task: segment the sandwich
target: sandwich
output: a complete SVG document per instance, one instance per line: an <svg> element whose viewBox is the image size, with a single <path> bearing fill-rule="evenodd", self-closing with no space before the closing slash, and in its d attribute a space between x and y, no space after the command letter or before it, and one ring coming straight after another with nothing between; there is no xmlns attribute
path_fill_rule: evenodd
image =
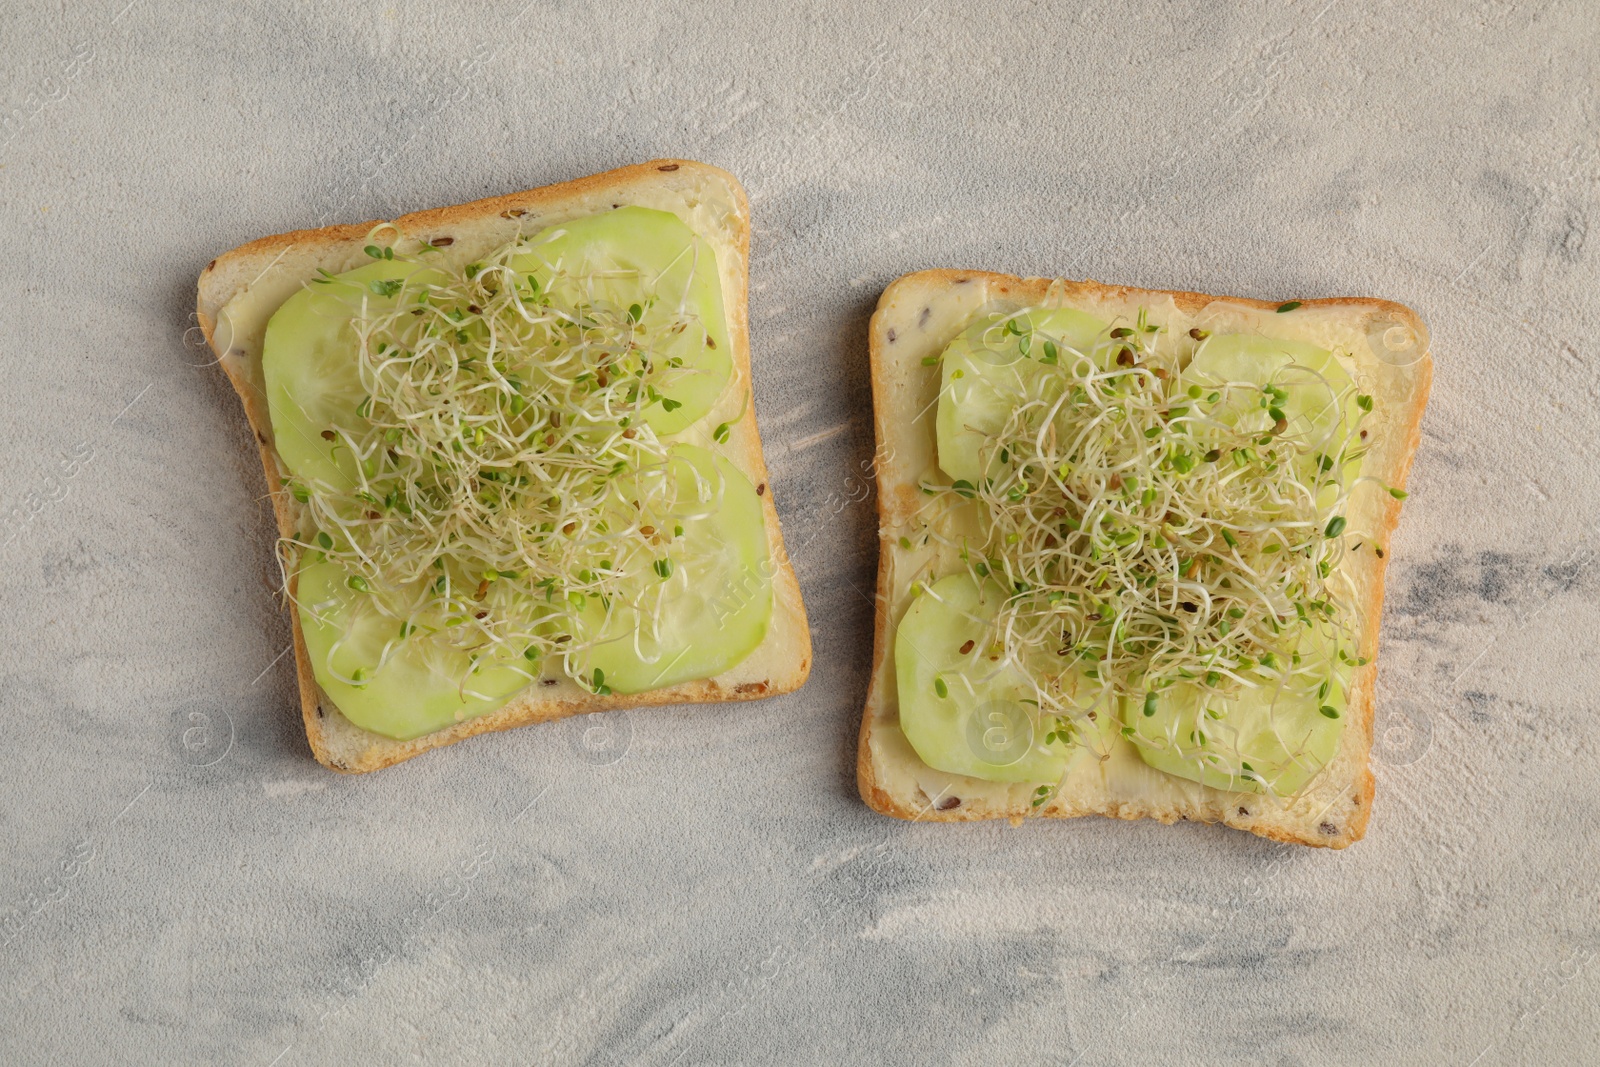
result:
<svg viewBox="0 0 1600 1067"><path fill-rule="evenodd" d="M1276 840L1339 849L1362 837L1375 784L1369 765L1383 580L1431 378L1427 328L1412 310L1373 299L1263 301L939 269L903 276L884 292L870 326L881 541L873 670L858 743L858 783L866 804L885 815L934 821L1098 815L1221 823Z"/></svg>
<svg viewBox="0 0 1600 1067"><path fill-rule="evenodd" d="M659 160L562 184L374 223L293 232L254 241L214 259L199 276L198 320L255 433L273 502L306 733L316 759L339 772L369 772L482 732L627 706L756 699L797 689L810 671L810 639L799 589L785 554L751 399L747 293L750 226L747 198L731 174L690 160Z"/></svg>

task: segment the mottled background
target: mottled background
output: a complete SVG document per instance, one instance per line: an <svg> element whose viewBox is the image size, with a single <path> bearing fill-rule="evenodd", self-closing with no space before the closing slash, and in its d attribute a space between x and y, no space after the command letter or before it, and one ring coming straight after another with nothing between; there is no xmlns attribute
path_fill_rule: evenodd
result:
<svg viewBox="0 0 1600 1067"><path fill-rule="evenodd" d="M1040 1063L1499 1064L1600 1062L1600 732L1595 691L1600 350L1600 22L1589 0L1392 5L1373 2L890 5L626 3L185 4L96 0L0 9L1 402L0 701L0 1060L10 1063ZM873 450L864 325L879 291L897 274L933 266L973 267L1277 298L1371 293L1412 304L1432 325L1437 378L1390 573L1379 687L1378 798L1367 840L1340 854L1275 845L1225 829L1091 820L1029 827L904 825L871 815L854 794L853 745L869 663L875 508L859 477ZM804 691L758 704L644 711L481 738L369 777L338 777L312 762L302 736L260 471L238 403L192 329L194 278L212 256L263 233L382 216L540 185L663 154L706 159L743 179L755 212L751 304L757 404L779 506L815 627L816 670Z"/></svg>

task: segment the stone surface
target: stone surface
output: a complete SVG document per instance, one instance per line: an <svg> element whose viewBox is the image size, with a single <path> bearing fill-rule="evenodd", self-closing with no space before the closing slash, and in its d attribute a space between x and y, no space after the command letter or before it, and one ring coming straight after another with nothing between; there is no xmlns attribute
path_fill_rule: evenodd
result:
<svg viewBox="0 0 1600 1067"><path fill-rule="evenodd" d="M0 766L0 1058L9 1063L1040 1063L1505 1064L1600 1061L1600 727L1595 719L1600 275L1600 27L1589 4L1481 0L1398 9L1361 0L1223 5L786 5L744 12L687 3L214 5L116 1L3 10L0 291L3 704L9 728ZM1090 821L1025 827L904 825L873 816L854 795L853 752L870 646L875 507L857 481L872 449L864 325L879 291L899 273L932 266L973 267L1278 298L1371 293L1413 304L1432 324L1437 380L1391 571L1380 678L1379 791L1368 839L1340 855L1283 847L1220 828ZM540 185L659 155L704 158L745 181L755 210L752 311L757 404L778 501L814 624L817 668L803 692L764 703L615 714L609 743L571 722L478 739L371 777L339 778L311 762L300 731L261 475L237 401L191 331L195 275L212 256L263 233L385 215Z"/></svg>

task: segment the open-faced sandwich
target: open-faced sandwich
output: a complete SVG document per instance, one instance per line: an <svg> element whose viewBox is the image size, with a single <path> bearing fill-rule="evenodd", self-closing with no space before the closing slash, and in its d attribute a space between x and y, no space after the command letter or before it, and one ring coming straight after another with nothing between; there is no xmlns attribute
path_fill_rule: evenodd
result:
<svg viewBox="0 0 1600 1067"><path fill-rule="evenodd" d="M199 278L199 324L240 396L259 443L277 518L306 731L316 758L339 771L369 771L480 732L628 705L749 699L794 690L806 679L812 653L800 593L786 560L752 407L747 312L749 209L739 184L722 170L687 161L661 160L551 187L362 225L290 233L255 241L214 260Z"/></svg>
<svg viewBox="0 0 1600 1067"><path fill-rule="evenodd" d="M1430 381L1427 332L1414 312L1393 303L1359 298L1276 303L967 272L931 271L902 277L884 293L870 327L882 533L875 666L860 736L858 778L866 803L887 815L938 820L1090 815L1220 822L1284 841L1341 847L1363 836L1374 790L1369 758L1383 576Z"/></svg>

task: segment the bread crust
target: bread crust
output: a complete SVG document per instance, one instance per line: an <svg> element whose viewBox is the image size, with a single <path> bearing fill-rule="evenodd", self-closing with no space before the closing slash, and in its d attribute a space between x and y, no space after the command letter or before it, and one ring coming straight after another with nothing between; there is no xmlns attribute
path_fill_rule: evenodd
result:
<svg viewBox="0 0 1600 1067"><path fill-rule="evenodd" d="M1027 817L1071 818L1089 814L1126 819L1155 818L1167 824L1181 820L1225 823L1276 841L1342 849L1365 835L1376 784L1370 767L1378 645L1389 540L1400 519L1401 501L1386 496L1374 542L1385 548L1369 581L1363 613L1362 647L1371 649L1370 662L1352 676L1350 711L1361 763L1348 785L1353 793L1351 810L1335 835L1256 820L1221 818L1201 807L1154 810L1109 798L1095 810L1067 809L1053 803L1034 813L1027 804L1000 811L959 806L941 811L939 799L919 790L916 802L908 803L893 796L874 768L874 726L889 703L884 674L894 672L891 617L896 593L889 560L895 548L890 531L896 497L902 488L882 463L876 470L880 520L880 561L876 594L871 683L858 734L857 782L862 799L873 811L899 819L946 822L1007 818L1018 826ZM1178 310L1195 315L1222 302L1233 307L1276 312L1282 303L1177 290L1151 290L1085 281L1021 277L990 272L937 269L902 276L885 289L869 325L869 347L878 455L884 455L900 428L885 421L897 383L889 377L885 344L895 339L885 323L903 292L939 293L963 285L980 285L1001 302L1020 307L1052 302L1053 307L1127 301L1147 304L1168 298ZM1421 435L1421 423L1431 385L1432 361L1424 343L1398 429L1403 444L1398 450L1398 462L1383 475L1387 485L1404 489ZM1371 298L1343 297L1300 300L1299 307L1386 316L1427 338L1426 326L1413 310L1395 302ZM1210 793L1252 798L1255 794Z"/></svg>
<svg viewBox="0 0 1600 1067"><path fill-rule="evenodd" d="M750 235L748 200L736 178L718 167L667 157L562 183L462 204L414 212L395 219L287 232L254 240L210 261L199 276L197 322L240 398L256 438L280 536L290 537L297 526L297 505L279 483L284 471L273 444L265 401L251 377L251 353L218 342L219 315L228 302L276 266L292 249L307 252L334 265L360 251L376 226L391 226L404 236L430 242L497 218L513 228L521 218L605 197L596 210L627 205L656 190L663 179L703 182L727 198L734 225L730 246L718 250L735 257L734 285L724 275L724 304L734 353L730 389L751 387L747 297ZM660 705L754 700L797 690L809 677L812 649L800 590L785 549L752 403L745 403L724 453L759 489L773 565L774 621L758 649L725 675L632 695L596 696L561 678L553 695L540 696L541 684L530 685L497 710L408 741L396 741L361 729L345 718L315 680L297 610L290 610L302 716L313 755L322 765L343 773L366 773L481 734L600 711ZM766 648L782 661L757 677L743 678L739 669L759 657ZM289 599L293 601L296 579L290 576ZM314 275L308 270L297 281L302 283Z"/></svg>

